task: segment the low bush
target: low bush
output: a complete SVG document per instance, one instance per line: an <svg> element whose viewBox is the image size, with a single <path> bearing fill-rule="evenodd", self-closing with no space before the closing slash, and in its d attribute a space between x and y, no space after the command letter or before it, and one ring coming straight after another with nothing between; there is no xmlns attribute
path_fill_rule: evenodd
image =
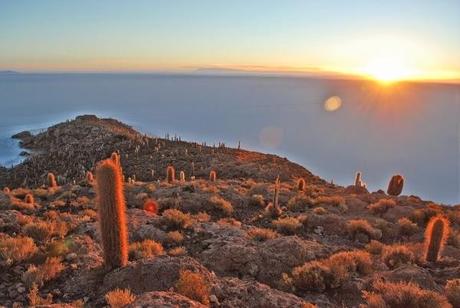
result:
<svg viewBox="0 0 460 308"><path fill-rule="evenodd" d="M445 297L433 291L425 290L415 284L402 282L397 283L378 281L374 283L372 292L364 292L363 297L366 303L363 307L367 308L398 307L430 308L434 307L443 308L452 308Z"/></svg>
<svg viewBox="0 0 460 308"><path fill-rule="evenodd" d="M202 274L196 273L188 270L184 270L180 272L179 279L176 284L176 288L177 292L191 299L202 303L206 305L209 304L210 288L209 284L205 278Z"/></svg>

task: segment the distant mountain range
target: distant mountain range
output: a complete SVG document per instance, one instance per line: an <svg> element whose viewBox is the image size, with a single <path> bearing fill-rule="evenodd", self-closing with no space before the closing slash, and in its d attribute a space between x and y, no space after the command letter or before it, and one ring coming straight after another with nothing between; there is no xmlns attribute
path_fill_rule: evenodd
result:
<svg viewBox="0 0 460 308"><path fill-rule="evenodd" d="M10 70L0 70L0 75L7 74L19 74L21 73L16 71Z"/></svg>

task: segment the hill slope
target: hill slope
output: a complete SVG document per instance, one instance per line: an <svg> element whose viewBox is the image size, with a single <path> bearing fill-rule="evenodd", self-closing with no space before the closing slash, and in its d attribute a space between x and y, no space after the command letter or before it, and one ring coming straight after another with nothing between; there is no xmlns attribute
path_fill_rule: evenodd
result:
<svg viewBox="0 0 460 308"><path fill-rule="evenodd" d="M307 307L309 302L321 307L357 307L362 304L374 307L441 307L458 305L458 288L453 279L460 279L460 208L436 205L413 196L389 196L382 192L368 193L366 189L352 186L345 188L330 184L298 165L276 156L223 147L211 147L191 143L144 136L118 121L83 115L74 120L54 126L36 136L26 133L19 134L23 147L32 153L24 163L1 172L0 184L11 189L0 193L0 269L4 272L0 278L0 303L6 306L34 304L49 302L78 306L101 307L121 295L105 295L116 288L129 290L136 298L131 307L203 307ZM86 172L115 151L119 151L125 180L126 211L130 245L129 264L121 269L109 270L104 267L100 233L98 229L97 204L93 183L86 180ZM442 216L450 221L450 233L437 261L427 261L425 257L424 234L431 217ZM170 165L185 173L185 181L166 182L165 170ZM48 171L58 175L59 187L46 187ZM280 213L271 211L276 189L279 193ZM297 181L300 177L306 180L305 188L299 191ZM158 211L145 206L150 199L157 203ZM217 171L217 181L209 181L210 170ZM279 174L281 182L278 188L273 182Z"/></svg>

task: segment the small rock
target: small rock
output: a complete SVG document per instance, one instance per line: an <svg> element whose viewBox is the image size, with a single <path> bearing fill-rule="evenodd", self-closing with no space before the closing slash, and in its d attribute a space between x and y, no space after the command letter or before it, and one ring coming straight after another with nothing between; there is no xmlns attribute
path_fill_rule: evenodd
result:
<svg viewBox="0 0 460 308"><path fill-rule="evenodd" d="M212 294L213 295L210 295L209 299L211 303L216 304L218 305L219 303L219 301L216 295Z"/></svg>
<svg viewBox="0 0 460 308"><path fill-rule="evenodd" d="M22 286L17 288L17 292L21 294L25 292L26 290L26 288Z"/></svg>
<svg viewBox="0 0 460 308"><path fill-rule="evenodd" d="M66 255L65 260L70 262L76 259L79 256L75 253L70 253Z"/></svg>

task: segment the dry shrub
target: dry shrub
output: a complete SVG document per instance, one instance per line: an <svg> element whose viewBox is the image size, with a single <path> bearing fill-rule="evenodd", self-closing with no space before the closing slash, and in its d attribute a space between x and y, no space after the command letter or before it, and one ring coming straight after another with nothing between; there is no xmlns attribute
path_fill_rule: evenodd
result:
<svg viewBox="0 0 460 308"><path fill-rule="evenodd" d="M369 240L372 239L380 239L382 236L382 232L378 229L373 228L367 220L363 219L357 219L355 220L351 220L347 222L347 230L350 235L353 239L357 239L359 236L363 235L367 236Z"/></svg>
<svg viewBox="0 0 460 308"><path fill-rule="evenodd" d="M391 208L395 207L396 206L396 202L394 200L390 199L381 199L376 202L368 206L368 209L374 214L381 215L385 213Z"/></svg>
<svg viewBox="0 0 460 308"><path fill-rule="evenodd" d="M20 211L32 212L35 208L35 205L24 202L23 201L13 197L10 198L10 203L11 209L17 210Z"/></svg>
<svg viewBox="0 0 460 308"><path fill-rule="evenodd" d="M134 302L136 298L136 296L128 289L118 289L118 288L114 290L109 292L104 296L108 305L112 308L121 308Z"/></svg>
<svg viewBox="0 0 460 308"><path fill-rule="evenodd" d="M48 244L46 249L47 253L47 256L51 257L55 257L64 256L70 252L70 243L66 241L62 240L58 240L60 241L54 241Z"/></svg>
<svg viewBox="0 0 460 308"><path fill-rule="evenodd" d="M172 231L167 233L166 242L170 244L179 244L183 242L184 238L184 237L181 232L177 231Z"/></svg>
<svg viewBox="0 0 460 308"><path fill-rule="evenodd" d="M368 252L374 255L380 255L382 252L385 245L380 242L375 240L371 240L365 247Z"/></svg>
<svg viewBox="0 0 460 308"><path fill-rule="evenodd" d="M83 212L83 216L86 216L93 220L97 219L97 212L95 210L91 209L85 209Z"/></svg>
<svg viewBox="0 0 460 308"><path fill-rule="evenodd" d="M227 216L230 216L233 212L233 208L230 202L227 201L221 197L217 195L213 195L208 201L209 207L210 205L210 210L216 210Z"/></svg>
<svg viewBox="0 0 460 308"><path fill-rule="evenodd" d="M409 250L406 246L402 245L394 245L390 246L384 246L382 256L382 260L391 270L405 264L412 264L415 259L414 255L411 250Z"/></svg>
<svg viewBox="0 0 460 308"><path fill-rule="evenodd" d="M181 199L177 197L167 197L165 198L160 198L159 197L158 202L160 209L160 210L175 209L179 208L181 203Z"/></svg>
<svg viewBox="0 0 460 308"><path fill-rule="evenodd" d="M437 206L433 205L429 205L428 207L421 209L417 209L412 212L410 219L415 222L421 227L423 227L428 223L431 218L438 215L442 210L437 207Z"/></svg>
<svg viewBox="0 0 460 308"><path fill-rule="evenodd" d="M242 223L239 221L233 218L222 218L217 221L217 223L220 225L230 226L237 227L241 227Z"/></svg>
<svg viewBox="0 0 460 308"><path fill-rule="evenodd" d="M314 205L314 201L312 199L308 197L303 194L299 194L290 199L287 204L288 209L292 211L302 211Z"/></svg>
<svg viewBox="0 0 460 308"><path fill-rule="evenodd" d="M200 302L206 305L209 304L210 288L209 284L206 279L202 274L193 272L188 270L181 270L179 279L176 284L176 288L177 292L189 298Z"/></svg>
<svg viewBox="0 0 460 308"><path fill-rule="evenodd" d="M295 287L300 290L311 291L323 291L327 289L337 288L341 286L355 274L366 275L372 272L372 262L369 253L362 251L351 251L349 252L340 252L331 256L327 259L319 261L310 261L301 266L294 268L292 272L292 282Z"/></svg>
<svg viewBox="0 0 460 308"><path fill-rule="evenodd" d="M41 242L45 241L49 239L53 236L57 236L62 238L66 235L68 231L68 227L65 222L57 221L47 222L40 221L36 222L32 222L27 224L23 227L23 231L27 236L31 237L35 240Z"/></svg>
<svg viewBox="0 0 460 308"><path fill-rule="evenodd" d="M259 194L255 194L251 196L248 201L248 206L252 206L261 208L265 208L266 204L263 196Z"/></svg>
<svg viewBox="0 0 460 308"><path fill-rule="evenodd" d="M323 215L327 214L327 210L322 207L318 207L313 209L313 213L317 215Z"/></svg>
<svg viewBox="0 0 460 308"><path fill-rule="evenodd" d="M161 244L149 239L147 239L140 242L135 242L130 244L129 247L129 258L133 260L136 260L146 258L151 258L160 255L162 255L164 252L163 248Z"/></svg>
<svg viewBox="0 0 460 308"><path fill-rule="evenodd" d="M399 233L400 235L405 236L410 236L418 232L418 228L417 224L413 223L412 221L405 217L398 219Z"/></svg>
<svg viewBox="0 0 460 308"><path fill-rule="evenodd" d="M189 213L183 213L182 211L175 209L168 209L163 212L162 217L162 221L168 228L177 229L187 228L191 226L192 224L192 219Z"/></svg>
<svg viewBox="0 0 460 308"><path fill-rule="evenodd" d="M370 254L364 251L347 251L343 252L340 252L333 255L328 258L324 262L329 268L331 272L332 276L331 280L329 282L329 287L332 288L340 287L346 281L350 279L352 275L356 273L362 275L366 275L372 272L372 263L371 259Z"/></svg>
<svg viewBox="0 0 460 308"><path fill-rule="evenodd" d="M65 268L65 267L62 263L60 258L56 257L46 258L46 260L44 263L38 266L30 265L27 271L23 273L22 278L23 282L30 288L34 284L41 286L46 282L51 280L57 277Z"/></svg>
<svg viewBox="0 0 460 308"><path fill-rule="evenodd" d="M453 306L454 307L460 307L460 279L455 279L451 280L448 280L445 287L445 292L447 297L449 301Z"/></svg>
<svg viewBox="0 0 460 308"><path fill-rule="evenodd" d="M37 247L34 242L32 238L28 237L8 237L0 240L0 260L6 261L7 263L20 262L28 259L32 257L37 251Z"/></svg>
<svg viewBox="0 0 460 308"><path fill-rule="evenodd" d="M193 220L197 221L198 222L209 222L211 218L210 215L205 212L199 212L199 213L192 215Z"/></svg>
<svg viewBox="0 0 460 308"><path fill-rule="evenodd" d="M314 200L314 204L317 206L325 205L328 206L332 206L341 208L345 206L346 206L345 200L343 197L339 196L319 196Z"/></svg>
<svg viewBox="0 0 460 308"><path fill-rule="evenodd" d="M248 231L248 236L254 240L259 241L263 241L276 238L280 235L278 233L270 229L266 228L253 228Z"/></svg>
<svg viewBox="0 0 460 308"><path fill-rule="evenodd" d="M175 257L182 256L183 256L187 254L187 252L185 248L183 247L176 247L169 250L168 251L168 255L173 256L177 256Z"/></svg>
<svg viewBox="0 0 460 308"><path fill-rule="evenodd" d="M382 242L387 241L385 242L391 241L398 238L399 234L399 229L397 225L384 219L377 219L375 222L375 228L376 228L382 232L382 236L381 238Z"/></svg>
<svg viewBox="0 0 460 308"><path fill-rule="evenodd" d="M332 276L329 268L323 262L317 261L311 261L299 267L295 267L292 272L292 280L295 287L300 290L309 291L323 291L327 288L329 279L330 280Z"/></svg>
<svg viewBox="0 0 460 308"><path fill-rule="evenodd" d="M28 297L29 303L31 307L33 307L43 305L51 305L53 301L52 293L51 295L49 292L46 299L42 298L39 294L37 285L33 285L30 290L27 297Z"/></svg>
<svg viewBox="0 0 460 308"><path fill-rule="evenodd" d="M444 296L433 291L426 290L422 289L415 284L402 282L396 283L378 281L373 284L374 292L368 292L365 291L363 297L367 304L362 307L373 308L390 308L394 307L396 308L403 307L412 308L410 307L419 308L431 308L435 307L440 308L450 308L452 307Z"/></svg>
<svg viewBox="0 0 460 308"><path fill-rule="evenodd" d="M19 225L23 226L27 224L32 222L33 221L33 217L28 215L25 215L21 213L17 213L16 217L16 221L17 221Z"/></svg>
<svg viewBox="0 0 460 308"><path fill-rule="evenodd" d="M56 211L54 210L50 210L45 213L44 212L44 216L47 220L51 220L52 221L58 219L59 215L60 214Z"/></svg>
<svg viewBox="0 0 460 308"><path fill-rule="evenodd" d="M278 232L286 234L295 234L302 226L302 225L297 218L293 217L283 217L285 218L280 218L272 222L273 226L277 229Z"/></svg>

